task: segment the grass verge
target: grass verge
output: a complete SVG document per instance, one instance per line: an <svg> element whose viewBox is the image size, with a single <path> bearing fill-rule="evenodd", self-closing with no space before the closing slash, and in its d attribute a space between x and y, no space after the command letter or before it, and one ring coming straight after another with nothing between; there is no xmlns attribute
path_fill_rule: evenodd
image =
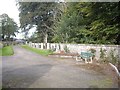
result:
<svg viewBox="0 0 120 90"><path fill-rule="evenodd" d="M33 48L27 45L22 45L22 47L26 49L34 52L41 55L48 56L48 55L54 53L50 50L43 50L35 48Z"/></svg>
<svg viewBox="0 0 120 90"><path fill-rule="evenodd" d="M14 54L14 52L12 46L5 46L7 47L0 48L0 56L9 56Z"/></svg>

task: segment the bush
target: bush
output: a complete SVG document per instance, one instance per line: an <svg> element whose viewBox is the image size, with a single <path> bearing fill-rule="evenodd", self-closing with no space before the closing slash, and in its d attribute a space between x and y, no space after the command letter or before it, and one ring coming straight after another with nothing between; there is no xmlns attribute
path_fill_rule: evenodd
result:
<svg viewBox="0 0 120 90"><path fill-rule="evenodd" d="M100 58L102 62L108 62L108 57L106 57L106 50L101 48L100 51Z"/></svg>
<svg viewBox="0 0 120 90"><path fill-rule="evenodd" d="M115 65L116 64L118 64L119 59L119 55L115 55L115 49L113 50L111 50L109 54L109 62L110 62Z"/></svg>
<svg viewBox="0 0 120 90"><path fill-rule="evenodd" d="M52 50L50 49L47 51L51 54L55 51Z"/></svg>
<svg viewBox="0 0 120 90"><path fill-rule="evenodd" d="M94 54L92 58L93 60L95 57L96 50L92 48L90 48L89 51Z"/></svg>
<svg viewBox="0 0 120 90"><path fill-rule="evenodd" d="M89 51L94 54L96 53L96 50L92 48L90 48Z"/></svg>
<svg viewBox="0 0 120 90"><path fill-rule="evenodd" d="M69 49L65 44L64 49L65 53L69 53L71 51Z"/></svg>

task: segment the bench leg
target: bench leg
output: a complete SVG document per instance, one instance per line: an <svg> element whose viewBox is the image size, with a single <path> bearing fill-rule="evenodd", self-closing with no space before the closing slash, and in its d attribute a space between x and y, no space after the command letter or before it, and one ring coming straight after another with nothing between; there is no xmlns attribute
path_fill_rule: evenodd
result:
<svg viewBox="0 0 120 90"><path fill-rule="evenodd" d="M78 61L78 57L76 55L76 61Z"/></svg>
<svg viewBox="0 0 120 90"><path fill-rule="evenodd" d="M82 61L77 59L80 57L76 56L76 61Z"/></svg>
<svg viewBox="0 0 120 90"><path fill-rule="evenodd" d="M85 58L85 63L89 63L87 61L87 58Z"/></svg>
<svg viewBox="0 0 120 90"><path fill-rule="evenodd" d="M92 63L92 56L90 59L90 63Z"/></svg>

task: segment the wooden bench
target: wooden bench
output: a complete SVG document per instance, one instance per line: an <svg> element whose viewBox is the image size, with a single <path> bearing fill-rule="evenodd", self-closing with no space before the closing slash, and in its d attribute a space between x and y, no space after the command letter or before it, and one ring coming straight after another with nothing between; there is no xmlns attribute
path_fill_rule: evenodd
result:
<svg viewBox="0 0 120 90"><path fill-rule="evenodd" d="M81 52L79 56L76 57L76 61L80 61L84 59L85 61L85 63L92 63L92 58L94 54L90 52ZM79 57L80 59L81 60L78 59ZM90 60L90 62L87 61Z"/></svg>

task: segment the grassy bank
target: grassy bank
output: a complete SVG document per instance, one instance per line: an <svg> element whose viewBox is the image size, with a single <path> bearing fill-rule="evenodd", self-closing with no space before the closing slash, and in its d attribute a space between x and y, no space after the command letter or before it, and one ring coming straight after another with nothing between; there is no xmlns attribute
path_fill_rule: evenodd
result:
<svg viewBox="0 0 120 90"><path fill-rule="evenodd" d="M47 56L48 55L54 53L52 51L48 50L43 50L35 48L29 47L31 46L23 45L22 46L22 47L28 50L32 51L41 55Z"/></svg>
<svg viewBox="0 0 120 90"><path fill-rule="evenodd" d="M10 46L5 46L7 47L0 48L0 56L9 56L14 54L13 48Z"/></svg>

